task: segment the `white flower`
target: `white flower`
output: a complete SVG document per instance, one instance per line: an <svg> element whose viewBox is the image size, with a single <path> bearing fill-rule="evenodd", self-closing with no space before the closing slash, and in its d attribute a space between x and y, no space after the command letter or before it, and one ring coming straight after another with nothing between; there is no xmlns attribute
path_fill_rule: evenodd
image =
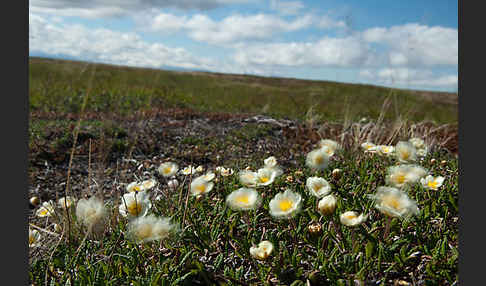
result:
<svg viewBox="0 0 486 286"><path fill-rule="evenodd" d="M276 172L276 176L281 176L279 175L283 174L283 170L279 167L276 158L273 156L271 156L264 160L264 169L270 169Z"/></svg>
<svg viewBox="0 0 486 286"><path fill-rule="evenodd" d="M442 186L444 179L444 177L440 176L434 177L431 175L429 175L424 178L421 178L420 181L423 187L430 190L438 190L439 187Z"/></svg>
<svg viewBox="0 0 486 286"><path fill-rule="evenodd" d="M365 142L361 144L361 146L364 150L366 152L376 152L376 150L377 146L374 143L370 142Z"/></svg>
<svg viewBox="0 0 486 286"><path fill-rule="evenodd" d="M409 141L416 149L421 149L426 147L425 144L424 140L420 138L414 137L415 138L410 138Z"/></svg>
<svg viewBox="0 0 486 286"><path fill-rule="evenodd" d="M167 183L168 187L172 190L175 190L179 185L179 183L177 179L171 179L173 180L169 180Z"/></svg>
<svg viewBox="0 0 486 286"><path fill-rule="evenodd" d="M145 191L145 190L149 190L156 186L157 182L157 181L153 179L149 179L147 180L146 180L140 183L141 188Z"/></svg>
<svg viewBox="0 0 486 286"><path fill-rule="evenodd" d="M36 211L36 215L39 217L49 217L54 215L55 211L53 202L50 200L46 202L43 202L42 206Z"/></svg>
<svg viewBox="0 0 486 286"><path fill-rule="evenodd" d="M226 202L229 207L234 210L249 210L254 209L259 207L261 203L261 197L255 189L249 188L241 188L236 190L229 194L226 198Z"/></svg>
<svg viewBox="0 0 486 286"><path fill-rule="evenodd" d="M203 172L204 171L204 167L202 165L198 166L195 170L197 172Z"/></svg>
<svg viewBox="0 0 486 286"><path fill-rule="evenodd" d="M421 157L425 157L426 156L428 152L428 148L426 147L418 149L417 150L417 156Z"/></svg>
<svg viewBox="0 0 486 286"><path fill-rule="evenodd" d="M254 246L250 247L250 255L255 258L260 260L264 260L265 259L270 255L273 250L273 244L269 241L263 241L258 244L258 246Z"/></svg>
<svg viewBox="0 0 486 286"><path fill-rule="evenodd" d="M196 169L191 165L188 166L181 171L182 174L187 175L195 174L196 173Z"/></svg>
<svg viewBox="0 0 486 286"><path fill-rule="evenodd" d="M138 182L133 182L129 184L128 184L126 188L127 192L140 192L144 190L143 186Z"/></svg>
<svg viewBox="0 0 486 286"><path fill-rule="evenodd" d="M362 223L367 220L367 215L360 214L358 217L358 214L356 212L352 211L348 211L342 214L341 213L340 219L341 223L347 226L351 227L356 226Z"/></svg>
<svg viewBox="0 0 486 286"><path fill-rule="evenodd" d="M416 202L410 199L406 193L395 188L391 187L378 187L376 194L368 196L375 201L375 207L384 214L390 217L408 218L410 216L419 212Z"/></svg>
<svg viewBox="0 0 486 286"><path fill-rule="evenodd" d="M249 170L243 170L239 172L239 180L242 185L249 187L255 187L257 183L257 173Z"/></svg>
<svg viewBox="0 0 486 286"><path fill-rule="evenodd" d="M35 229L33 230L29 228L29 247L37 247L41 245L41 234L36 230Z"/></svg>
<svg viewBox="0 0 486 286"><path fill-rule="evenodd" d="M159 218L153 215L149 215L147 216L139 217L134 219L129 222L128 226L128 237L138 243L142 243L147 242L164 239L170 235L170 233L176 231L176 226L170 223L170 218Z"/></svg>
<svg viewBox="0 0 486 286"><path fill-rule="evenodd" d="M260 186L265 186L269 185L273 183L278 173L278 171L273 168L262 168L257 170L255 182L257 187Z"/></svg>
<svg viewBox="0 0 486 286"><path fill-rule="evenodd" d="M322 170L326 168L328 166L330 157L326 151L325 148L319 148L321 149L316 149L308 153L306 157L306 165L312 169L317 170Z"/></svg>
<svg viewBox="0 0 486 286"><path fill-rule="evenodd" d="M321 198L325 196L331 192L331 187L327 180L323 178L319 177L308 177L306 181L306 187L311 194L319 198Z"/></svg>
<svg viewBox="0 0 486 286"><path fill-rule="evenodd" d="M294 192L288 189L283 192L284 193L280 192L273 197L269 203L269 207L270 215L278 219L281 218L290 218L296 215L300 211L302 199L300 194Z"/></svg>
<svg viewBox="0 0 486 286"><path fill-rule="evenodd" d="M127 193L122 196L121 202L119 206L119 212L122 216L127 217L131 219L132 218L141 216L145 216L152 205L146 192L139 193L131 192L132 193Z"/></svg>
<svg viewBox="0 0 486 286"><path fill-rule="evenodd" d="M214 183L213 182L209 182L202 177L201 176L193 180L190 186L190 192L194 195L201 195L207 193L211 191L214 185Z"/></svg>
<svg viewBox="0 0 486 286"><path fill-rule="evenodd" d="M271 168L277 166L277 161L275 157L273 156L267 158L264 160L264 164L266 168L267 167Z"/></svg>
<svg viewBox="0 0 486 286"><path fill-rule="evenodd" d="M177 164L173 162L165 162L160 165L158 169L159 174L165 177L170 177L176 174L178 170L179 169Z"/></svg>
<svg viewBox="0 0 486 286"><path fill-rule="evenodd" d="M320 148L324 148L325 152L329 155L327 156L333 156L337 151L341 149L341 148L340 144L333 140L329 139L321 139L318 144Z"/></svg>
<svg viewBox="0 0 486 286"><path fill-rule="evenodd" d="M69 196L65 197L63 197L58 200L58 206L63 209L67 208L68 209L74 204L74 200L73 197Z"/></svg>
<svg viewBox="0 0 486 286"><path fill-rule="evenodd" d="M325 196L319 201L318 206L318 211L323 215L329 215L333 213L334 213L336 207L337 201L336 197L334 195L330 194L330 195Z"/></svg>
<svg viewBox="0 0 486 286"><path fill-rule="evenodd" d="M105 219L107 214L107 210L104 205L102 200L93 195L90 199L82 199L78 201L76 209L76 216L80 222L89 227L92 226L99 226Z"/></svg>
<svg viewBox="0 0 486 286"><path fill-rule="evenodd" d="M223 176L228 176L233 174L234 172L234 170L230 168L226 168L221 166L217 167L216 166L216 171L220 173Z"/></svg>
<svg viewBox="0 0 486 286"><path fill-rule="evenodd" d="M385 178L386 183L391 186L399 188L403 187L406 185L414 184L427 174L427 171L423 168L417 165L409 164L404 165L392 166L387 169L387 174Z"/></svg>
<svg viewBox="0 0 486 286"><path fill-rule="evenodd" d="M205 174L200 177L204 178L204 180L209 181L213 180L215 178L215 174L213 172L209 172Z"/></svg>
<svg viewBox="0 0 486 286"><path fill-rule="evenodd" d="M70 196L66 196L68 197L63 197L58 200L58 203L59 207L64 208L70 208L75 202L74 198Z"/></svg>
<svg viewBox="0 0 486 286"><path fill-rule="evenodd" d="M405 141L400 141L396 144L395 148L395 152L397 159L401 162L411 162L416 160L417 158L417 151L413 144L409 142Z"/></svg>
<svg viewBox="0 0 486 286"><path fill-rule="evenodd" d="M394 146L386 145L377 145L375 149L378 154L382 155L389 156L394 154L395 148Z"/></svg>

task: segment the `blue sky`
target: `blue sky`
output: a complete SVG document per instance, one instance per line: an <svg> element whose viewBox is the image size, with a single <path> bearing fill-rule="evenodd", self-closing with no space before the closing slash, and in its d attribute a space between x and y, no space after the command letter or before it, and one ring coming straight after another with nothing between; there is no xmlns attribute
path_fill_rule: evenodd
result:
<svg viewBox="0 0 486 286"><path fill-rule="evenodd" d="M414 89L458 92L458 1L435 0L421 1L401 1L369 0L365 1L241 0L89 0L82 1L65 0L30 0L29 5L29 54L133 66L157 68L171 67L219 72L360 83Z"/></svg>

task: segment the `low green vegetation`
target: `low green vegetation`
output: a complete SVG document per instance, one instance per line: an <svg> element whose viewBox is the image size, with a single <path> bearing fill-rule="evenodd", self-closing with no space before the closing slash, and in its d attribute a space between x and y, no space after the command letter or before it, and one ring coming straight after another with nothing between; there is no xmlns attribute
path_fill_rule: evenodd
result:
<svg viewBox="0 0 486 286"><path fill-rule="evenodd" d="M311 108L321 121L341 122L347 120L356 121L364 117L376 119L382 114L385 120L394 120L398 115L415 122L427 120L440 124L457 122L457 104L436 100L427 100L408 91L363 85L320 81L311 81L290 79L203 73L188 73L124 67L37 58L29 58L29 94L30 110L33 112L78 113L82 108L84 97L88 94L86 112L114 112L125 115L131 115L136 111L157 108L186 107L201 111L219 111L243 113L266 114L277 118L304 119ZM450 95L444 94L444 98Z"/></svg>
<svg viewBox="0 0 486 286"><path fill-rule="evenodd" d="M40 197L40 202L30 201L29 228L37 231L38 237L29 242L29 277L33 285L425 285L452 285L458 282L458 187L457 132L448 128L457 125L457 105L443 101L430 100L404 91L368 86L312 81L199 73L184 73L101 65L37 58L29 58L30 117L29 124L29 197ZM412 137L421 137L429 148L427 154L413 162L425 169L428 175L444 177L444 183L436 190L427 189L418 181L402 189L417 205L419 212L406 219L398 217L390 218L376 208L370 196L387 183L387 168L400 164L395 157L366 152L359 146L365 141L393 146ZM169 219L175 228L162 238L140 243L133 239L132 219L121 214L120 205L130 183L153 179L156 185L146 190L151 204L147 214ZM238 174L247 168L258 170L269 156L274 156L283 172L270 184L254 188L262 196L259 207L246 211L233 210L226 202L227 195L244 186ZM302 197L301 209L291 218L278 219L270 214L270 200L288 188ZM306 162L306 157L322 138L337 140L344 148L333 155L328 166L322 170L312 170ZM329 184L338 204L331 215L323 215L318 209L319 198L310 193L306 186L307 179L313 176L324 178ZM80 199L100 197L107 211L101 229L95 231L82 223L86 218L76 212ZM213 186L209 192L194 196L189 187L194 178L214 171ZM293 120L294 125L282 126L243 121L257 114ZM366 215L365 221L353 227L343 224L339 218L347 210ZM274 248L265 259L257 259L249 250L262 241L270 241ZM164 162L175 162L180 171L166 178L158 168ZM57 200L68 195L75 200L68 212L57 204ZM54 204L52 216L39 215L44 203L50 201ZM181 174L181 170L190 165L204 169L190 175ZM215 167L232 168L233 173L222 175ZM168 182L177 178L178 186ZM332 175L335 169L341 170L339 175Z"/></svg>

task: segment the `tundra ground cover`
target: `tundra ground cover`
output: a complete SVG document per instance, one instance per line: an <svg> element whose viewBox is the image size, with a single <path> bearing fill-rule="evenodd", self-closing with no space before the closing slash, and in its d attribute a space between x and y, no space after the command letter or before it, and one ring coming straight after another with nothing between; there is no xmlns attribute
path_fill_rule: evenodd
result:
<svg viewBox="0 0 486 286"><path fill-rule="evenodd" d="M47 107L31 110L29 147L29 196L39 196L39 206L31 205L29 223L38 232L32 235L32 246L29 250L29 275L33 283L86 284L133 285L227 285L304 284L308 281L313 285L362 283L388 285L395 283L403 285L453 284L457 281L458 237L458 188L457 131L453 124L437 125L425 122L379 120L371 118L368 122L335 122L274 118L247 113L236 114L180 108L135 108L130 115L90 111L84 113L49 111ZM384 215L375 205L371 198L381 186L387 186L387 171L400 160L379 152L365 152L361 146L365 141L392 146L413 137L422 137L429 148L427 154L415 161L433 177L443 176L442 185L436 189L425 188L419 180L406 189L407 195L416 202L419 212L408 220ZM122 215L119 207L130 183L151 180L157 183L146 191L152 205L146 215L169 219L178 229L162 239L141 243L132 239L131 219ZM255 188L262 198L258 208L242 211L229 207L226 201L228 195L242 186L237 173L249 167L253 172L265 165L264 160L273 155L283 172L270 184ZM74 213L62 220L68 212L57 205L55 212L59 216L37 217L36 213L46 201L56 202L67 193L77 200L95 196L102 198L107 211L103 230L92 236ZM270 215L270 200L287 189L299 194L302 200L301 210L289 219L276 219ZM313 170L306 165L306 155L319 146L322 138L336 139L342 146L323 170ZM307 178L316 176L326 179L337 202L332 213L319 212L318 205L321 199L308 191ZM190 165L204 169L190 175L176 173L177 184L168 182L173 179L162 176L158 168L165 162L175 162L180 170ZM211 191L200 196L191 195L189 188L193 179L209 172L215 172ZM366 220L354 228L341 224L340 216L348 210L366 215ZM263 241L272 242L272 251L268 254L257 246ZM219 173L220 166L231 169L235 172Z"/></svg>

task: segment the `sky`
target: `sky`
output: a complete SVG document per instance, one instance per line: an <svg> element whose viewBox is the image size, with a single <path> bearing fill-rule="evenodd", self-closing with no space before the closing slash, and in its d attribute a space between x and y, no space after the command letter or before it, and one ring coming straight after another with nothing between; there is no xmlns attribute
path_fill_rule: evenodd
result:
<svg viewBox="0 0 486 286"><path fill-rule="evenodd" d="M446 0L416 0L400 1L378 0L337 0L317 1L295 0L54 0L29 0L29 55L79 60L129 66L167 69L171 68L225 73L257 75L368 84L409 89L456 92L458 88L458 2Z"/></svg>

